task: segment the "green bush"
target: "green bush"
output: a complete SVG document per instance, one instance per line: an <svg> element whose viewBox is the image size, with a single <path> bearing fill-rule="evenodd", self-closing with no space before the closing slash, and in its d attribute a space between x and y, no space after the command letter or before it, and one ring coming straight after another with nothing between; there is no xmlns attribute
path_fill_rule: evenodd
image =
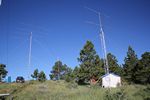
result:
<svg viewBox="0 0 150 100"><path fill-rule="evenodd" d="M114 93L111 93L111 90L107 90L105 93L105 100L128 100L127 97L127 95L126 95L124 87L122 87L119 89L120 90Z"/></svg>
<svg viewBox="0 0 150 100"><path fill-rule="evenodd" d="M138 90L136 94L135 92L135 97L137 95L142 97L143 99L144 100L150 100L150 86L149 84L146 88L142 89L140 89L139 92Z"/></svg>
<svg viewBox="0 0 150 100"><path fill-rule="evenodd" d="M78 84L76 82L72 81L67 85L67 88L71 89L76 88L78 88Z"/></svg>

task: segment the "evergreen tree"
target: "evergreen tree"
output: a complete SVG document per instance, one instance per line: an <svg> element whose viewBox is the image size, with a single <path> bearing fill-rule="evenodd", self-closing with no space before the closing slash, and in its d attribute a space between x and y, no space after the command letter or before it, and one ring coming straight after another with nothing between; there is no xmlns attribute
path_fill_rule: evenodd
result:
<svg viewBox="0 0 150 100"><path fill-rule="evenodd" d="M80 66L78 70L78 74L77 77L78 75L78 80L80 83L84 83L85 81L89 81L92 77L96 77L97 79L102 75L104 74L104 69L102 67L103 64L99 57L96 53L95 48L94 50L94 45L91 43L93 42L87 41L83 48L80 52L80 57L78 59L79 63L80 61Z"/></svg>
<svg viewBox="0 0 150 100"><path fill-rule="evenodd" d="M150 83L150 52L144 52L146 53L142 54L141 58L138 63L135 74L136 78L135 77L135 82L139 84L146 84Z"/></svg>
<svg viewBox="0 0 150 100"><path fill-rule="evenodd" d="M65 80L66 76L69 76L72 71L72 69L65 64L63 65L62 66L60 72L60 78L61 80Z"/></svg>
<svg viewBox="0 0 150 100"><path fill-rule="evenodd" d="M46 80L46 76L44 72L45 71L41 71L38 76L38 80L41 82L47 81Z"/></svg>
<svg viewBox="0 0 150 100"><path fill-rule="evenodd" d="M6 65L2 64L0 64L0 83L4 77L5 78L8 72L5 68L6 68Z"/></svg>
<svg viewBox="0 0 150 100"><path fill-rule="evenodd" d="M50 79L52 80L56 77L55 76L54 74L49 74ZM51 73L52 73L52 72L51 71Z"/></svg>
<svg viewBox="0 0 150 100"><path fill-rule="evenodd" d="M73 71L73 77L76 78L78 77L79 72L79 68L80 67L76 66Z"/></svg>
<svg viewBox="0 0 150 100"><path fill-rule="evenodd" d="M32 75L31 73L31 77L36 79L37 80L38 79L38 75L39 75L38 69L35 69L33 73Z"/></svg>
<svg viewBox="0 0 150 100"><path fill-rule="evenodd" d="M128 47L127 58L126 56L124 60L125 64L123 64L124 76L125 79L130 83L134 83L135 81L135 75L136 67L138 63L138 59L136 53L135 52L131 47L131 46Z"/></svg>
<svg viewBox="0 0 150 100"><path fill-rule="evenodd" d="M114 73L118 75L122 75L122 68L119 66L118 61L115 56L110 53L108 53L107 56L109 69L109 72Z"/></svg>
<svg viewBox="0 0 150 100"><path fill-rule="evenodd" d="M64 72L64 77L65 81L69 82L73 80L74 80L73 70L69 67L67 67L65 74Z"/></svg>
<svg viewBox="0 0 150 100"><path fill-rule="evenodd" d="M52 71L51 71L53 78L55 78L59 80L60 78L60 74L63 66L61 61L57 61L56 63L55 61L55 65L52 67Z"/></svg>
<svg viewBox="0 0 150 100"><path fill-rule="evenodd" d="M146 80L147 78L146 83L149 83L150 85L150 52L145 52L142 56L141 62L144 68L146 73L145 74L145 75Z"/></svg>
<svg viewBox="0 0 150 100"><path fill-rule="evenodd" d="M49 75L51 79L56 79L60 80L61 79L65 79L65 75L67 72L69 67L65 64L63 65L61 61L57 61L56 63L55 61L55 64L52 68L51 74Z"/></svg>

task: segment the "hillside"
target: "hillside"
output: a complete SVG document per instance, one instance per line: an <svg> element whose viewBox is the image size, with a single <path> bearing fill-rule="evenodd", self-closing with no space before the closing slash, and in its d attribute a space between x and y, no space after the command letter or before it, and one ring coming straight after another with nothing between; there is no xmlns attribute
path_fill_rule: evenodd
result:
<svg viewBox="0 0 150 100"><path fill-rule="evenodd" d="M115 100L120 98L122 100L127 100L125 99L132 100L141 100L146 99L144 100L149 100L148 98L150 94L149 86L135 85L130 85L118 88L114 88L110 89L110 91L107 89L102 88L99 86L78 86L77 84L73 83L67 83L64 81L47 81L43 83L38 82L34 81L32 81L27 83L21 84L16 83L8 84L1 84L0 87L0 93L10 93L11 95L7 99L13 98L13 100Z"/></svg>

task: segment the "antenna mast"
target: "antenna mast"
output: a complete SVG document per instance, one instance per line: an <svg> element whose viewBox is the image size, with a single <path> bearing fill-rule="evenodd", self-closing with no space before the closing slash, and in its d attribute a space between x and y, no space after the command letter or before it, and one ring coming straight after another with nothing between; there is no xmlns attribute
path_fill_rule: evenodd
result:
<svg viewBox="0 0 150 100"><path fill-rule="evenodd" d="M30 34L30 38L29 51L29 60L28 65L30 68L31 62L31 56L32 44L32 31Z"/></svg>
<svg viewBox="0 0 150 100"><path fill-rule="evenodd" d="M105 73L109 73L109 69L107 55L106 46L104 34L102 23L101 19L101 15L100 12L97 11L93 9L86 7L85 8L97 14L99 18L99 22L98 26L99 24L100 30L99 29L100 33L100 37L103 54L104 60ZM94 23L96 25L98 24L96 24ZM93 24L93 23L92 23L92 24Z"/></svg>
<svg viewBox="0 0 150 100"><path fill-rule="evenodd" d="M108 66L109 68L108 63L107 55L106 46L104 34L103 28L102 24L101 17L100 13L98 13L99 19L99 21L100 25L99 23L100 27L100 35L101 43L103 51L104 55L103 53L104 59L104 61L105 73L109 73L109 69Z"/></svg>

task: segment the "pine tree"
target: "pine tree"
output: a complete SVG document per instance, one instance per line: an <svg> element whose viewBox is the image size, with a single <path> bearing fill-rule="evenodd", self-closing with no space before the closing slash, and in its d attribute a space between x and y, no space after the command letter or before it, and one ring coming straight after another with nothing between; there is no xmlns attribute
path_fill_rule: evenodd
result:
<svg viewBox="0 0 150 100"><path fill-rule="evenodd" d="M46 76L44 72L45 71L41 71L38 76L38 80L41 82L47 81L46 80Z"/></svg>
<svg viewBox="0 0 150 100"><path fill-rule="evenodd" d="M5 68L6 68L6 65L2 64L0 64L0 83L4 77L5 78L8 72Z"/></svg>
<svg viewBox="0 0 150 100"><path fill-rule="evenodd" d="M114 73L118 75L122 75L122 68L119 66L118 61L115 56L110 53L108 53L107 56L109 68L109 72Z"/></svg>
<svg viewBox="0 0 150 100"><path fill-rule="evenodd" d="M78 76L79 71L79 67L77 66L76 66L73 71L73 74L76 79Z"/></svg>
<svg viewBox="0 0 150 100"><path fill-rule="evenodd" d="M65 81L69 82L73 80L74 80L73 70L69 67L67 67L66 72L65 70L64 77Z"/></svg>
<svg viewBox="0 0 150 100"><path fill-rule="evenodd" d="M146 73L145 72L145 76L146 80L147 78L146 83L149 83L150 85L150 52L144 52L146 53L142 54L142 57L141 62L143 66Z"/></svg>
<svg viewBox="0 0 150 100"><path fill-rule="evenodd" d="M131 47L131 46L128 47L127 58L126 56L124 60L125 64L123 64L124 76L125 79L130 83L134 83L135 81L135 75L136 67L138 63L138 59L136 53L135 52Z"/></svg>
<svg viewBox="0 0 150 100"><path fill-rule="evenodd" d="M38 76L39 74L38 69L35 69L33 73L32 75L31 73L31 77L36 79L37 80L38 80Z"/></svg>
<svg viewBox="0 0 150 100"><path fill-rule="evenodd" d="M60 80L60 79L64 80L65 78L65 74L69 73L67 72L69 68L66 64L62 64L62 62L60 61L56 61L53 67L52 68L51 74L49 75L51 79L55 79Z"/></svg>
<svg viewBox="0 0 150 100"><path fill-rule="evenodd" d="M52 77L59 80L60 78L60 74L62 70L62 68L63 66L61 61L57 61L56 63L55 61L55 64L52 68L51 74L52 72L51 76L54 76Z"/></svg>
<svg viewBox="0 0 150 100"><path fill-rule="evenodd" d="M141 58L138 63L135 74L136 78L135 76L135 82L139 84L146 84L150 83L150 52L144 52L146 53L142 54Z"/></svg>
<svg viewBox="0 0 150 100"><path fill-rule="evenodd" d="M80 57L78 59L79 63L80 61L80 66L78 70L78 79L80 83L84 83L86 80L86 82L90 80L92 77L96 77L97 78L104 74L104 69L102 67L103 64L99 57L96 53L95 48L94 50L94 45L91 43L93 42L87 41L83 48L80 52Z"/></svg>

